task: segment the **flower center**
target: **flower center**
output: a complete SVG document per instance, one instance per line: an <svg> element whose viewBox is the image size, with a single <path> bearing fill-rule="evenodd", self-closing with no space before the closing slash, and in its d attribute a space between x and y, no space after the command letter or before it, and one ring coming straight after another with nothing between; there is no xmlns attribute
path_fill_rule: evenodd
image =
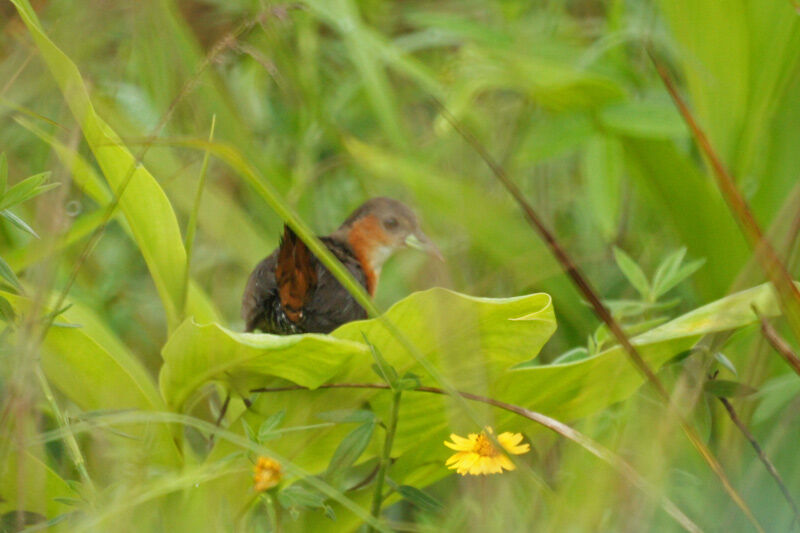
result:
<svg viewBox="0 0 800 533"><path fill-rule="evenodd" d="M481 456L488 457L494 457L500 454L498 452L494 447L492 443L484 433L481 433L477 438L474 448L474 452Z"/></svg>

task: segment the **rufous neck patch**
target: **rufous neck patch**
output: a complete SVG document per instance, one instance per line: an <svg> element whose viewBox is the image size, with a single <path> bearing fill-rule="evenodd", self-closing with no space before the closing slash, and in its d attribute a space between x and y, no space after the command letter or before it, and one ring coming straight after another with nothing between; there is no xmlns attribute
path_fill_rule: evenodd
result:
<svg viewBox="0 0 800 533"><path fill-rule="evenodd" d="M389 246L390 240L381 226L380 222L375 215L368 215L353 223L348 234L348 242L363 270L366 278L367 290L371 296L374 296L382 262L379 256L381 251Z"/></svg>

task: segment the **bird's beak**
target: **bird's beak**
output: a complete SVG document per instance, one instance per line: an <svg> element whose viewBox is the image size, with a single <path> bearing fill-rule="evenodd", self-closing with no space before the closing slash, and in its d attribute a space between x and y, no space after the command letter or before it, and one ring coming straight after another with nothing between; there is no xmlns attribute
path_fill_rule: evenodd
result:
<svg viewBox="0 0 800 533"><path fill-rule="evenodd" d="M405 243L408 247L416 249L424 252L435 257L444 263L445 260L437 246L420 230L416 230L415 232L408 235L405 240Z"/></svg>

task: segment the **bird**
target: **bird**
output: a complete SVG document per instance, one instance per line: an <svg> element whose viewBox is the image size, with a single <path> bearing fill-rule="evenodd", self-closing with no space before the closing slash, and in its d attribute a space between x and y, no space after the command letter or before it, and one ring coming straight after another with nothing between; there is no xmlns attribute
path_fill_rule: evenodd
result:
<svg viewBox="0 0 800 533"><path fill-rule="evenodd" d="M246 333L260 330L267 333L286 335L306 333L329 333L344 323L367 318L367 312L339 282L288 225L284 225L283 234L278 248L260 262L250 275L243 294L241 311ZM370 295L374 297L383 264L396 251L405 247L417 248L443 260L440 251L421 229L413 211L400 201L386 197L376 197L368 200L352 212L339 228L319 239Z"/></svg>

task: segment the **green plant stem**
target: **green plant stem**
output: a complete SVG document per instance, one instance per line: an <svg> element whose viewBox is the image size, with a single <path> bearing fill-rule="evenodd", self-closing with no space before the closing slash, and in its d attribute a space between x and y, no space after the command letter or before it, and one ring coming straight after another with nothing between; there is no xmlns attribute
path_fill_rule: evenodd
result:
<svg viewBox="0 0 800 533"><path fill-rule="evenodd" d="M379 519L383 501L383 487L386 476L386 472L391 460L391 452L398 422L399 414L399 409L402 391L394 391L392 397L392 403L389 424L386 430L385 440L380 460L379 469L377 473L371 508L371 515L377 520ZM370 527L368 531L375 531Z"/></svg>
<svg viewBox="0 0 800 533"><path fill-rule="evenodd" d="M278 533L280 530L280 525L278 515L278 510L274 499L270 494L265 494L264 497L271 530L274 533Z"/></svg>
<svg viewBox="0 0 800 533"><path fill-rule="evenodd" d="M35 372L38 379L44 395L50 406L56 419L59 428L63 430L66 444L74 465L80 476L84 485L88 490L93 504L96 493L96 489L92 480L86 468L85 461L73 432L71 431L70 426L66 419L57 402L47 379L38 362L35 366Z"/></svg>
<svg viewBox="0 0 800 533"><path fill-rule="evenodd" d="M185 241L186 257L186 263L183 287L183 298L182 303L181 316L185 317L185 312L188 299L190 278L191 280L190 270L197 223L198 214L203 192L205 187L210 152L206 150L203 158L197 190L187 226ZM213 141L216 118L214 114L212 117L209 135L209 143Z"/></svg>

